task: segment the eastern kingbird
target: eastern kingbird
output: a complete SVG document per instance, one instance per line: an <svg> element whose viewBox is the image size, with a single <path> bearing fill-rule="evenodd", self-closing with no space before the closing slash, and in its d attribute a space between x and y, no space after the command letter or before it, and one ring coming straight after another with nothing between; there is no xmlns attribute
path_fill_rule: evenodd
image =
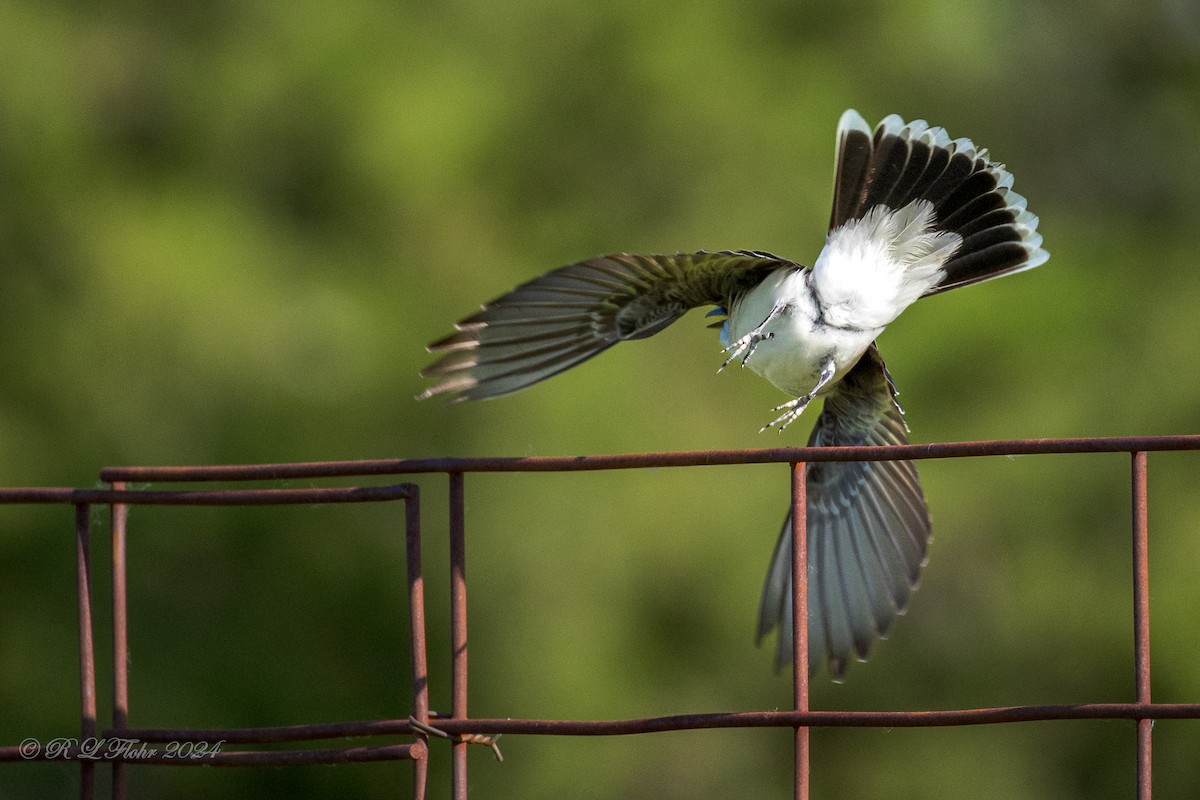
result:
<svg viewBox="0 0 1200 800"><path fill-rule="evenodd" d="M858 113L848 109L839 120L832 216L826 242L812 267L758 251L695 252L672 255L611 254L560 267L513 289L457 324L457 332L428 346L439 358L420 374L437 379L419 398L445 394L457 401L489 398L517 391L587 360L620 341L645 338L659 332L696 306L713 306L726 356L722 369L737 360L794 398L773 409L779 415L762 427L784 429L818 396L826 398L808 442L812 446L907 444L907 429L892 380L874 342L885 327L918 298L1035 267L1049 258L1025 198L1012 190L1013 176L967 138L951 139L944 129L890 115L872 130ZM916 587L931 535L928 509L912 461L808 464L809 673L826 661L834 681L842 678L852 655L865 661L874 638L885 635ZM758 639L778 628L776 665L789 663L792 649L791 546L788 518L773 556L760 603Z"/></svg>

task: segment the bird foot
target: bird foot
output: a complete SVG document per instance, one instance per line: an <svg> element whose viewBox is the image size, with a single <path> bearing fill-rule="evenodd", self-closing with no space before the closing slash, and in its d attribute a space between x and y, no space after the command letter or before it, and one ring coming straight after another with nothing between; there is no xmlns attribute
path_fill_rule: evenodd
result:
<svg viewBox="0 0 1200 800"><path fill-rule="evenodd" d="M761 326L736 341L722 351L730 355L718 369L718 373L722 371L741 355L741 364L743 368L747 365L758 344L774 337L774 332L762 333Z"/></svg>
<svg viewBox="0 0 1200 800"><path fill-rule="evenodd" d="M763 322L724 349L723 352L729 354L728 357L718 370L720 372L730 365L734 360L741 356L741 366L745 368L759 343L774 338L774 332L766 332L767 326L785 310L787 304L780 302L774 305Z"/></svg>
<svg viewBox="0 0 1200 800"><path fill-rule="evenodd" d="M761 428L760 433L778 424L780 433L793 422L800 417L815 395L805 395L775 407L772 411L784 411L784 413Z"/></svg>
<svg viewBox="0 0 1200 800"><path fill-rule="evenodd" d="M783 411L784 413L761 428L760 433L778 424L780 433L800 416L818 394L833 378L836 373L836 363L831 357L823 365L816 385L811 392L775 407L772 411Z"/></svg>

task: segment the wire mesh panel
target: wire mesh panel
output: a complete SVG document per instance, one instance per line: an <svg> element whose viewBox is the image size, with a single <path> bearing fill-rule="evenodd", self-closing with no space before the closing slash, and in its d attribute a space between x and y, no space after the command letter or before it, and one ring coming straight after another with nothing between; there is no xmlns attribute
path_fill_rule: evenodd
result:
<svg viewBox="0 0 1200 800"><path fill-rule="evenodd" d="M88 490L57 488L0 490L0 504L55 504L73 508L78 602L80 738L61 752L48 753L39 742L0 746L0 762L72 759L79 763L81 797L96 795L96 763L111 762L112 795L126 796L128 771L141 765L284 766L401 760L413 762L413 797L425 797L429 762L444 738L450 750L451 796L468 797L468 747L483 744L499 757L496 738L503 733L548 736L621 736L685 730L770 727L793 729L794 797L808 797L811 771L808 732L813 727L903 728L984 725L1053 720L1127 720L1136 722L1136 797L1151 797L1152 724L1155 720L1200 718L1200 703L1153 703L1151 697L1147 452L1200 449L1200 436L1138 438L1000 441L878 447L814 448L621 455L568 458L470 458L212 466L108 468L100 474L112 489ZM791 710L723 712L604 720L485 718L468 715L467 581L467 473L556 472L773 463L790 464L792 479L793 602L796 608L792 663L806 664L806 465L813 462L905 460L1052 453L1129 453L1130 463L1132 598L1134 648L1133 702L1076 703L907 711L811 711L807 670L794 670ZM252 728L176 729L129 727L127 584L127 510L131 505L232 506L403 501L411 652L411 710L393 719ZM430 712L421 549L421 509L417 487L411 483L355 488L175 490L130 490L127 485L413 475L438 472L448 476L449 620L451 709L447 715ZM96 644L93 640L91 510L107 506L112 518L112 725L101 730L97 721ZM315 749L238 749L242 744L273 745L346 737L400 737L404 742ZM143 750L87 752L88 742L141 742ZM145 744L174 746L173 754L147 752ZM188 758L178 752L189 744Z"/></svg>
<svg viewBox="0 0 1200 800"><path fill-rule="evenodd" d="M79 737L60 738L44 742L30 737L18 745L0 747L0 761L75 761L80 767L80 797L95 797L97 763L111 763L112 796L125 797L128 765L139 764L169 766L288 766L405 760L414 762L413 797L425 797L427 747L424 734L413 726L428 722L428 683L425 646L423 578L421 572L419 493L413 484L355 488L243 489L208 491L130 491L119 481L110 490L26 489L0 490L0 503L54 503L74 506L78 603L80 720ZM263 728L161 729L129 727L129 666L127 600L127 509L132 505L197 506L260 506L329 503L397 502L405 503L405 517L396 527L403 530L406 544L411 664L412 709L409 721L313 724ZM109 506L112 516L112 725L100 731L97 716L96 645L94 641L91 550L91 510L96 505ZM241 744L268 745L338 738L382 735L411 739L408 743L315 749L243 750Z"/></svg>

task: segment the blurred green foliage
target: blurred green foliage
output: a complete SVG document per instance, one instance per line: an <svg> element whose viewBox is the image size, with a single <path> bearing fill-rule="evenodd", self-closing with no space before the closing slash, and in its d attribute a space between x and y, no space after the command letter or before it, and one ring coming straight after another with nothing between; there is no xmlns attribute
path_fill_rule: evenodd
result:
<svg viewBox="0 0 1200 800"><path fill-rule="evenodd" d="M243 462L447 455L536 455L771 446L782 440L755 433L779 398L769 384L739 373L716 375L718 343L694 318L518 396L472 406L414 402L426 344L483 301L550 267L602 252L756 248L811 262L825 235L835 123L843 108L924 118L988 147L1011 168L1041 223L1052 261L1037 271L918 303L880 341L903 395L915 441L1197 432L1200 323L1200 12L1185 0L1020 3L934 0L553 3L549 2L88 4L0 1L0 485L93 485L102 465ZM786 469L755 467L579 475L473 476L467 478L473 714L484 716L595 718L787 707L791 688L751 640L758 592L786 501ZM131 723L152 726L264 725L406 716L403 553L396 507L247 510L134 509L130 525ZM937 528L931 563L908 616L842 686L815 682L813 707L910 709L1133 699L1126 459L1116 455L927 462L922 469ZM1133 780L1133 725L1093 722L927 730L815 730L814 797L1130 797ZM491 797L782 797L791 790L789 731L682 732L625 739L508 738L504 764L473 753L472 792ZM77 727L73 551L69 509L7 507L0 523L0 742L70 735ZM1197 455L1169 454L1150 457L1155 699L1200 700ZM391 796L409 786L405 764L278 770L133 770L134 797ZM423 479L434 707L449 707L444 478ZM1155 782L1165 797L1200 794L1200 725L1181 721L1156 727ZM78 769L58 764L0 766L0 798L73 794ZM106 653L106 519L96 517L97 638ZM434 742L433 796L447 787L446 751Z"/></svg>

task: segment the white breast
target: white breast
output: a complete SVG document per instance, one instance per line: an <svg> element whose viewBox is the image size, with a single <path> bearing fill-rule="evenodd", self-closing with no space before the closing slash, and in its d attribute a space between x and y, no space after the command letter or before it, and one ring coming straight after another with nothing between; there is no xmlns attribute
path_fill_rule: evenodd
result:
<svg viewBox="0 0 1200 800"><path fill-rule="evenodd" d="M735 341L762 323L779 300L787 306L764 330L771 338L759 342L747 363L748 367L794 398L810 393L818 383L823 366L832 358L836 366L835 378L826 388L830 388L858 360L882 328L864 331L842 329L829 326L821 317L812 286L812 271L781 269L745 295L730 311L728 323L728 341Z"/></svg>
<svg viewBox="0 0 1200 800"><path fill-rule="evenodd" d="M832 360L836 373L821 393L832 388L878 336L905 308L935 286L944 275L942 268L962 241L957 234L934 230L934 208L923 199L895 211L879 205L859 219L851 220L831 232L812 270L786 268L778 270L730 308L726 341L736 341L762 324L781 301L785 307L762 331L771 337L758 343L746 365L794 398L813 393L824 367Z"/></svg>

